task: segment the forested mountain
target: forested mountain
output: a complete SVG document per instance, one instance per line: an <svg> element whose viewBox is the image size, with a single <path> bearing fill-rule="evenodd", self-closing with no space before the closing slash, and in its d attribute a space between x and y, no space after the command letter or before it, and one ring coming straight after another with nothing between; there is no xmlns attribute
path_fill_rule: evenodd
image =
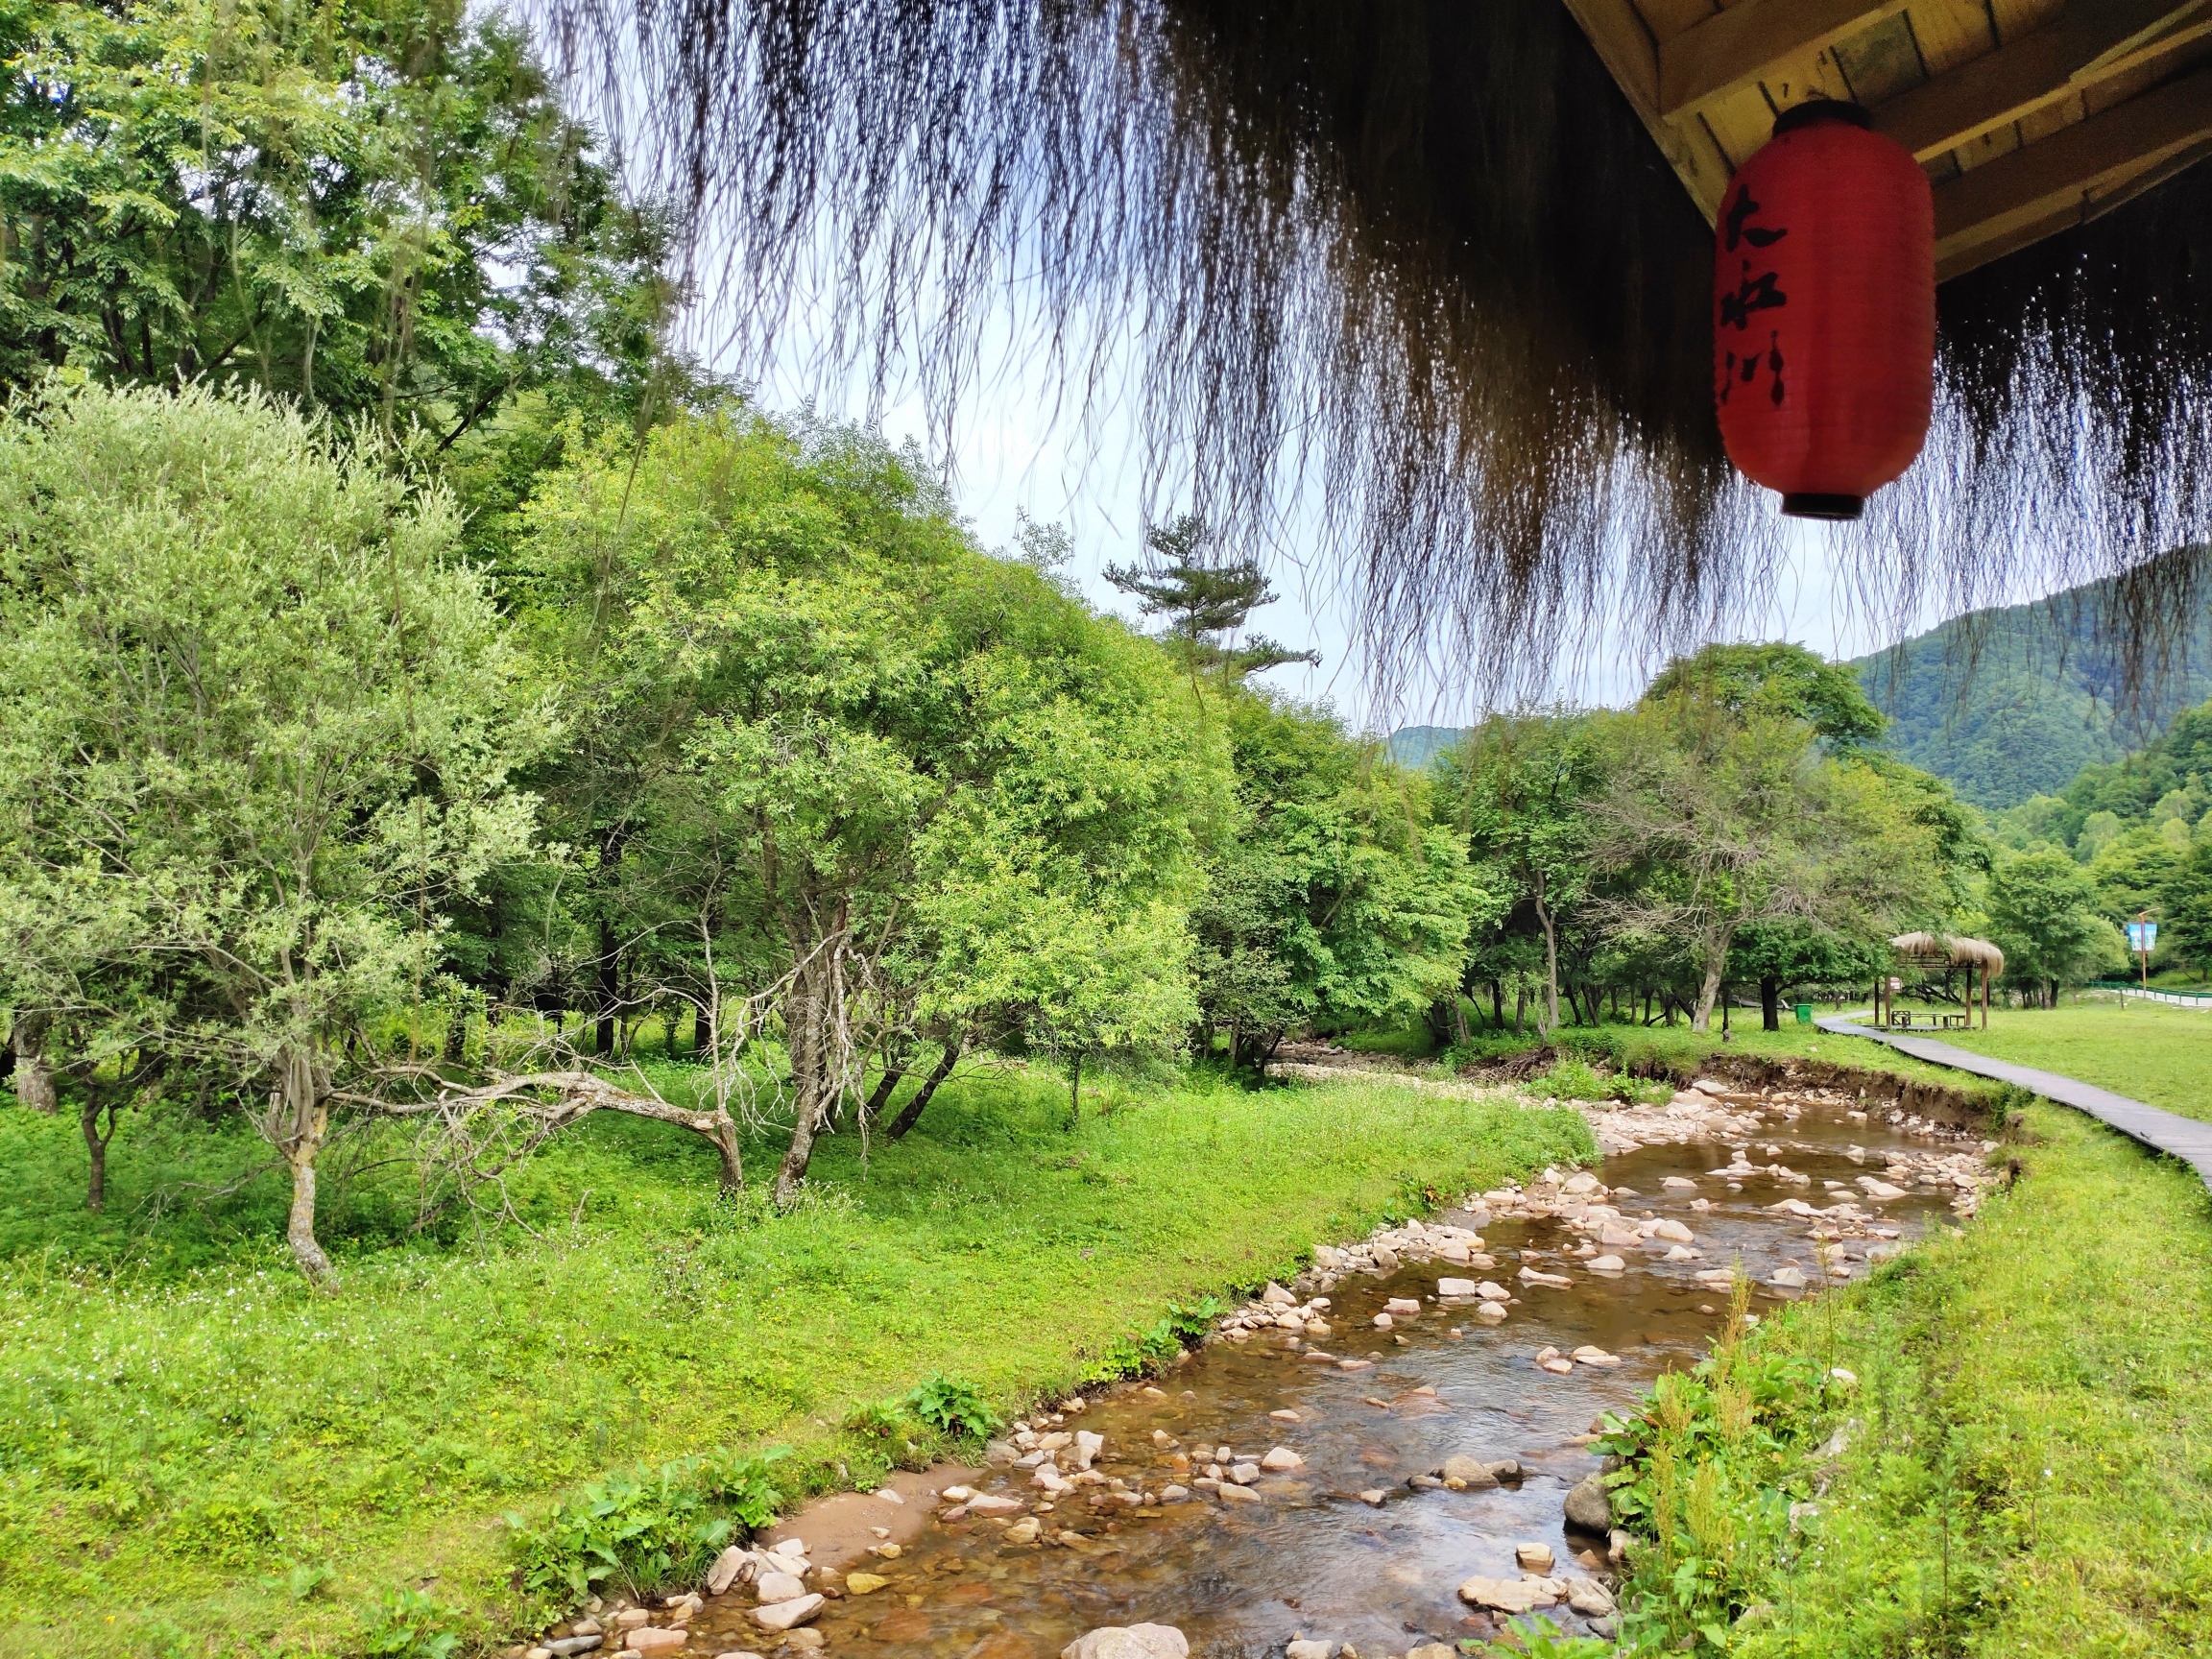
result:
<svg viewBox="0 0 2212 1659"><path fill-rule="evenodd" d="M2087 584L2026 605L1974 612L1851 664L1873 700L1893 720L1888 745L1899 757L1949 781L1963 798L1994 811L2064 791L2085 764L2115 762L2153 738L2178 711L2212 696L2212 610L2200 610L2159 672L2147 672L2133 690L2116 643L2125 632L2105 626L2115 602L2112 583Z"/></svg>

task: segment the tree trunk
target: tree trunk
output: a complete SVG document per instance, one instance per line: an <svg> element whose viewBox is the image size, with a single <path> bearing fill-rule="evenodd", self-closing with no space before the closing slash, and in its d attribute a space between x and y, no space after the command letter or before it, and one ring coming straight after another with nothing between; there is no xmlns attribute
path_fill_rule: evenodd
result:
<svg viewBox="0 0 2212 1659"><path fill-rule="evenodd" d="M964 1045L965 1033L956 1031L948 1038L939 1060L915 1094L893 1121L887 1133L888 1140L898 1141L913 1128L941 1084L946 1080L960 1057Z"/></svg>
<svg viewBox="0 0 2212 1659"><path fill-rule="evenodd" d="M773 1191L774 1204L782 1211L796 1204L825 1108L827 1090L827 978L826 946L806 950L786 1001L785 1025L797 1105L792 1139L779 1169Z"/></svg>
<svg viewBox="0 0 2212 1659"><path fill-rule="evenodd" d="M1692 1022L1692 1030L1700 1034L1710 1034L1712 1012L1719 993L1729 939L1723 937L1712 943L1706 953L1706 964L1697 1005Z"/></svg>
<svg viewBox="0 0 2212 1659"><path fill-rule="evenodd" d="M327 1136L328 1113L318 1085L312 1055L296 1048L283 1053L272 1114L276 1133L273 1137L293 1173L293 1191L286 1235L297 1264L318 1286L327 1285L333 1277L333 1267L316 1237L317 1160Z"/></svg>
<svg viewBox="0 0 2212 1659"><path fill-rule="evenodd" d="M1502 982L1494 977L1490 982L1493 1004L1493 1030L1503 1031L1504 1024Z"/></svg>
<svg viewBox="0 0 2212 1659"><path fill-rule="evenodd" d="M879 1118L905 1073L903 1066L887 1067L863 1106L862 1120L872 1126Z"/></svg>
<svg viewBox="0 0 2212 1659"><path fill-rule="evenodd" d="M1073 1130L1080 1127L1080 1091L1084 1055L1084 1050L1079 1046L1074 1052L1071 1070L1071 1085L1070 1099L1071 1111L1070 1128Z"/></svg>
<svg viewBox="0 0 2212 1659"><path fill-rule="evenodd" d="M442 1055L445 1061L457 1065L465 1059L468 1034L468 1007L467 1002L457 1001L449 1007Z"/></svg>
<svg viewBox="0 0 2212 1659"><path fill-rule="evenodd" d="M702 998L692 1008L691 1048L695 1058L706 1051L711 1021L706 998Z"/></svg>
<svg viewBox="0 0 2212 1659"><path fill-rule="evenodd" d="M599 920L598 1000L595 1052L603 1060L612 1059L617 1039L617 1010L619 988L619 965L612 923L603 915Z"/></svg>
<svg viewBox="0 0 2212 1659"><path fill-rule="evenodd" d="M1558 998L1557 944L1555 918L1545 902L1540 887L1534 901L1536 914L1544 933L1546 948L1546 974L1544 1019L1539 1035L1547 1039L1559 1024Z"/></svg>
<svg viewBox="0 0 2212 1659"><path fill-rule="evenodd" d="M88 1151L88 1168L86 1209L93 1214L103 1213L105 1205L106 1159L108 1145L115 1131L115 1117L112 1109L108 1109L108 1126L105 1135L99 1131L99 1121L104 1106L98 1091L87 1083L81 1112L81 1129Z"/></svg>
<svg viewBox="0 0 2212 1659"><path fill-rule="evenodd" d="M1524 985L1517 984L1516 989L1515 1011L1513 1022L1513 1031L1517 1037L1523 1033L1523 1023L1527 1001L1527 991Z"/></svg>
<svg viewBox="0 0 2212 1659"><path fill-rule="evenodd" d="M49 1023L46 1016L18 1015L10 1041L16 1056L15 1092L20 1104L51 1116L59 1110L52 1067L44 1049Z"/></svg>
<svg viewBox="0 0 2212 1659"><path fill-rule="evenodd" d="M1779 997L1780 983L1778 978L1768 976L1760 980L1760 993L1762 1001L1763 1028L1767 1031L1778 1031L1782 1028L1779 1013Z"/></svg>

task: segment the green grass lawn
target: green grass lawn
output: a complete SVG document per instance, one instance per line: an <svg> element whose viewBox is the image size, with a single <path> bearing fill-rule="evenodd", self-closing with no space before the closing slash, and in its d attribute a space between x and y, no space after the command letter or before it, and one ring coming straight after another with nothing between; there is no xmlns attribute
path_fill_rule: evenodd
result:
<svg viewBox="0 0 2212 1659"><path fill-rule="evenodd" d="M2149 1003L2083 999L2053 1010L1991 1010L1989 1030L1942 1034L1942 1040L1985 1055L2061 1073L2195 1118L2212 1120L2212 1011L2186 1010Z"/></svg>
<svg viewBox="0 0 2212 1659"><path fill-rule="evenodd" d="M849 1135L823 1143L810 1203L789 1217L716 1197L712 1154L692 1137L636 1119L589 1118L511 1184L517 1222L449 1217L419 1236L404 1166L364 1165L333 1192L324 1230L343 1275L335 1294L309 1291L281 1256L282 1193L271 1176L221 1192L253 1147L208 1133L129 1123L113 1147L109 1215L81 1211L84 1154L75 1123L0 1108L0 1160L11 1172L0 1234L0 1656L357 1653L367 1610L403 1585L469 1610L477 1638L507 1633L517 1610L501 1511L541 1511L550 1496L614 1467L721 1448L794 1443L797 1485L881 1472L881 1443L842 1429L848 1412L939 1372L972 1380L1005 1407L1071 1382L1117 1339L1181 1302L1288 1272L1310 1244L1359 1235L1381 1214L1595 1149L1580 1117L1345 1084L1251 1093L1196 1079L1146 1093L1117 1084L1117 1109L1067 1128L1065 1084L1006 1070L948 1090L912 1137L862 1159ZM764 1173L773 1144L753 1145L748 1167Z"/></svg>

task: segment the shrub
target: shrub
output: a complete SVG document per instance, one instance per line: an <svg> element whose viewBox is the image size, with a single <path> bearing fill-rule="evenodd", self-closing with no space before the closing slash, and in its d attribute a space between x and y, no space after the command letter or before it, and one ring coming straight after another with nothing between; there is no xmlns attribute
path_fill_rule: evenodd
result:
<svg viewBox="0 0 2212 1659"><path fill-rule="evenodd" d="M404 1589L388 1596L379 1607L376 1619L364 1635L362 1651L367 1659L448 1659L460 1646L461 1634L457 1627L465 1616L461 1609L438 1603L427 1592Z"/></svg>
<svg viewBox="0 0 2212 1659"><path fill-rule="evenodd" d="M906 1395L902 1404L916 1418L945 1433L981 1438L998 1427L999 1420L976 1386L967 1382L939 1375L930 1378Z"/></svg>
<svg viewBox="0 0 2212 1659"><path fill-rule="evenodd" d="M517 1515L509 1515L525 1590L535 1594L561 1593L580 1599L607 1582L636 1597L696 1578L740 1526L753 1530L772 1523L783 1497L769 1480L771 1465L781 1451L754 1456L687 1458L610 1476L559 1500L541 1525L533 1526Z"/></svg>

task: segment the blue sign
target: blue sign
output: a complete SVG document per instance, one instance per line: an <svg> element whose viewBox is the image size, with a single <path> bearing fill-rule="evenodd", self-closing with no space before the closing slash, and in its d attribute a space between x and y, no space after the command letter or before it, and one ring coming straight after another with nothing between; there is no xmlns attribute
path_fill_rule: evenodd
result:
<svg viewBox="0 0 2212 1659"><path fill-rule="evenodd" d="M2154 949L2157 931L2157 924L2149 922L2132 922L2126 925L2129 950L2141 954L2148 954Z"/></svg>

